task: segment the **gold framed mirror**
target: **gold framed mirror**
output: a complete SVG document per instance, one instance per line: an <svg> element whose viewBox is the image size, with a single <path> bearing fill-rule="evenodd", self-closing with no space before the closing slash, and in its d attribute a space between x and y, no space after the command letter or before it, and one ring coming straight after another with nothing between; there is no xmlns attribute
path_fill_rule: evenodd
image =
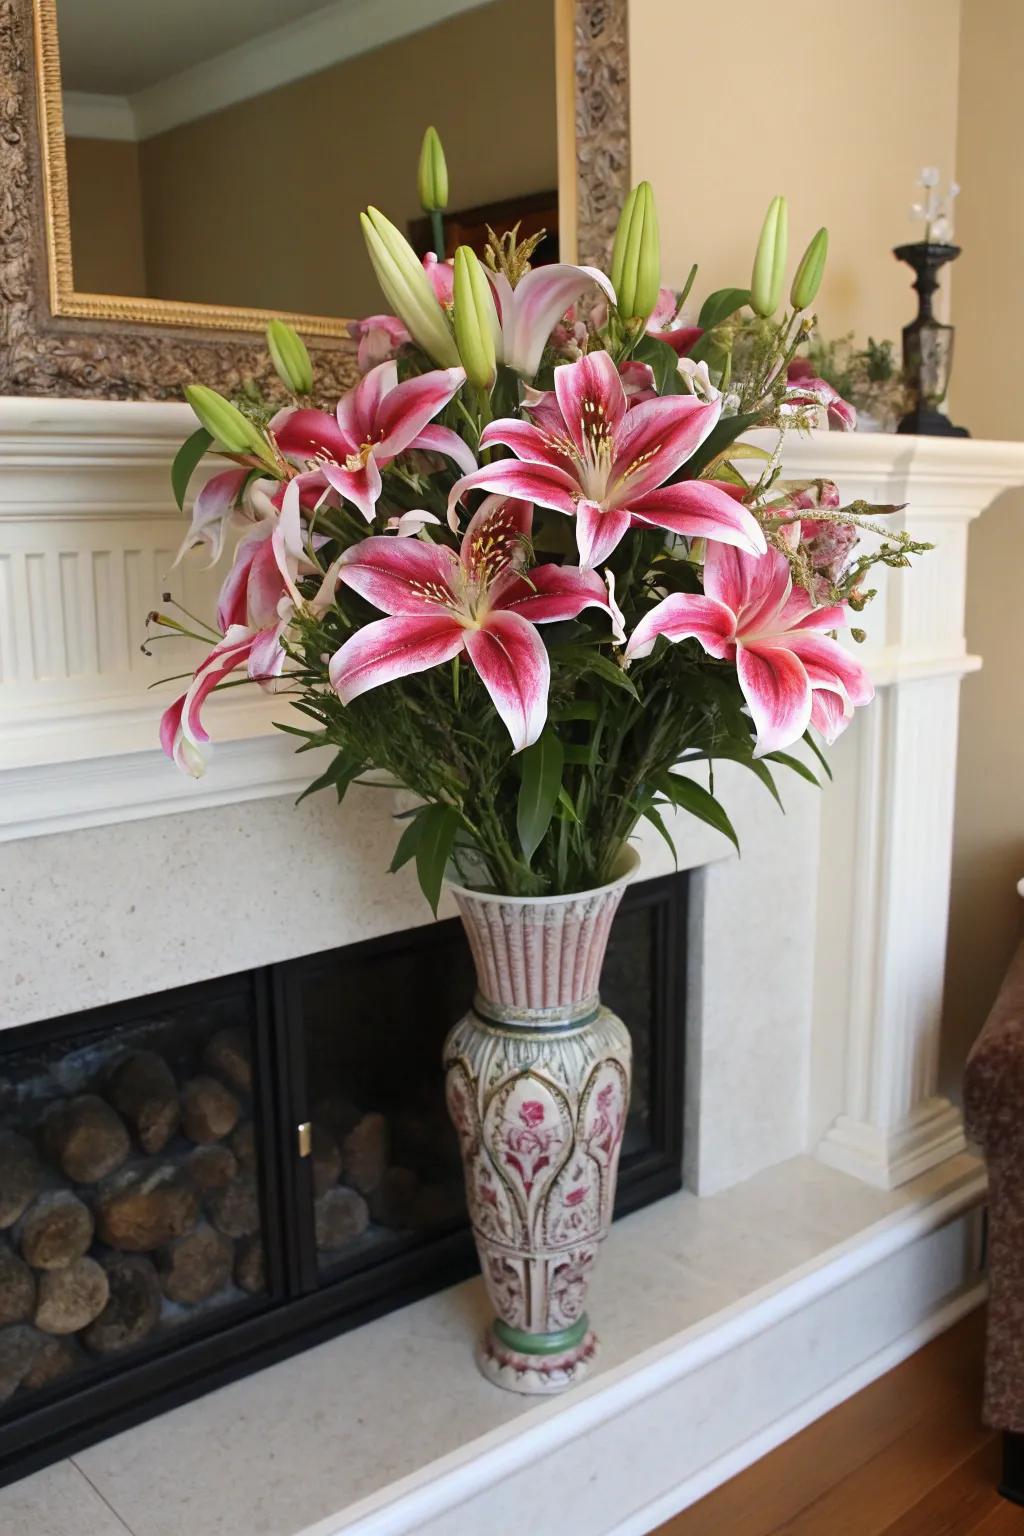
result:
<svg viewBox="0 0 1024 1536"><path fill-rule="evenodd" d="M380 307L357 232L356 210L372 197L414 230L415 152L425 121L436 119L467 186L450 218L455 237L527 199L538 222L556 226L561 259L605 260L629 174L625 0L273 0L216 8L214 30L188 25L192 1L146 13L144 28L136 0L4 0L0 7L0 75L5 131L0 137L0 276L0 392L121 398L178 398L183 384L199 377L226 391L271 378L261 336L270 317L282 314L307 337L323 394L338 394L355 376L348 318ZM507 105L515 79L528 78L535 98L532 150L513 151L520 118ZM443 78L449 60L475 61L473 84ZM505 60L507 81L499 91L494 60ZM497 139L513 146L502 165ZM240 17L252 31L238 42Z"/></svg>

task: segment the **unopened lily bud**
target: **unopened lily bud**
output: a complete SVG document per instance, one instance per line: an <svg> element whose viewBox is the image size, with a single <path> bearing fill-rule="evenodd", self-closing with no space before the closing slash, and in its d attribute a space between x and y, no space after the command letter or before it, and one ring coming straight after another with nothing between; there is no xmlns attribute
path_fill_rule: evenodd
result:
<svg viewBox="0 0 1024 1536"><path fill-rule="evenodd" d="M453 335L420 261L400 231L377 209L371 207L359 216L365 241L379 284L393 312L403 323L417 345L441 367L459 366L459 358Z"/></svg>
<svg viewBox="0 0 1024 1536"><path fill-rule="evenodd" d="M255 425L250 421L230 402L209 386L195 384L184 387L186 398L202 426L229 452L239 454L255 454L264 458L268 450L266 440Z"/></svg>
<svg viewBox="0 0 1024 1536"><path fill-rule="evenodd" d="M775 196L769 206L762 228L755 256L751 281L750 307L762 318L770 317L778 307L782 294L788 250L788 211L785 197Z"/></svg>
<svg viewBox="0 0 1024 1536"><path fill-rule="evenodd" d="M646 320L657 304L660 285L660 242L653 190L649 182L643 181L630 192L620 216L612 257L611 279L616 295L619 314L625 320Z"/></svg>
<svg viewBox="0 0 1024 1536"><path fill-rule="evenodd" d="M419 162L417 183L419 200L425 212L444 211L448 202L448 172L442 143L434 126L429 126L424 133Z"/></svg>
<svg viewBox="0 0 1024 1536"><path fill-rule="evenodd" d="M454 260L454 317L455 335L461 362L469 382L478 388L490 391L496 377L496 356L499 337L499 323L490 284L476 255L470 247L463 245L457 249Z"/></svg>
<svg viewBox="0 0 1024 1536"><path fill-rule="evenodd" d="M810 242L801 259L793 279L790 295L792 307L798 311L808 308L813 302L820 288L827 258L829 239L827 229L820 228Z"/></svg>
<svg viewBox="0 0 1024 1536"><path fill-rule="evenodd" d="M306 346L296 331L282 320L274 319L268 325L266 335L267 343L273 364L282 382L296 395L307 395L312 392L313 382L312 367Z"/></svg>

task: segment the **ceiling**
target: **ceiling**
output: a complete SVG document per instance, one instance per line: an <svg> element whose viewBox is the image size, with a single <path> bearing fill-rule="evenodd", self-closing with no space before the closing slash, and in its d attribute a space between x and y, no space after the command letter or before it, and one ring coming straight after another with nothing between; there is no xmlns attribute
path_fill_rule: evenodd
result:
<svg viewBox="0 0 1024 1536"><path fill-rule="evenodd" d="M327 7L324 0L162 0L57 0L58 29L63 87L67 90L129 96L239 45ZM338 9L338 0L329 8Z"/></svg>

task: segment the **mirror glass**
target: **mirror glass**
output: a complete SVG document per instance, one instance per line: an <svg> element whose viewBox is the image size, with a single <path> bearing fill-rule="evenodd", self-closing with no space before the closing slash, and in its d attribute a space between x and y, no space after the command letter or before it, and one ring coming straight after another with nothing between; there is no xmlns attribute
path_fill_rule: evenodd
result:
<svg viewBox="0 0 1024 1536"><path fill-rule="evenodd" d="M362 242L356 213L372 201L425 251L430 243L416 195L416 168L423 127L432 122L441 134L449 163L450 199L445 243L482 243L484 222L502 231L524 212L524 233L543 227L551 234L539 259L557 257L555 58L553 0L244 0L174 0L174 4L141 6L138 0L57 0L75 291L341 316L378 312L382 302ZM518 114L514 106L524 79L530 80L530 114Z"/></svg>

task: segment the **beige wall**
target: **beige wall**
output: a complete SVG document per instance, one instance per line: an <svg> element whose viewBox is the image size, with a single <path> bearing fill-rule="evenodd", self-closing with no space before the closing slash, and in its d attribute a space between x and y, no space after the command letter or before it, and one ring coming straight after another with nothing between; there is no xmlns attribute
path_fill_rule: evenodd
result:
<svg viewBox="0 0 1024 1536"><path fill-rule="evenodd" d="M861 0L849 5L784 6L760 0L630 0L630 57L634 176L650 178L659 197L666 280L681 284L692 261L701 263L696 295L727 285L746 286L760 221L771 196L782 191L790 200L793 257L821 223L830 227L832 254L818 306L825 335L897 336L914 311L909 272L890 255L892 245L916 237L907 213L919 167L934 163L951 172L955 156L959 0Z"/></svg>
<svg viewBox="0 0 1024 1536"><path fill-rule="evenodd" d="M1024 490L1004 495L972 528L969 544L967 622L968 647L985 658L982 672L966 679L963 686L946 1008L945 1069L949 1086L957 1079L968 1046L981 1027L1021 931L1022 904L1014 889L1024 864ZM1019 0L964 0L957 172L963 185L955 234L964 251L957 265L954 316L958 330L950 413L979 437L1024 439L1024 159L1021 154L1021 88L1024 81L1024 7Z"/></svg>
<svg viewBox="0 0 1024 1536"><path fill-rule="evenodd" d="M372 201L403 229L417 215L416 168L422 132L434 122L447 148L453 208L553 188L557 181L553 0L496 0L429 30L147 141L142 146L147 262L153 296L352 316L379 310L383 305L359 233L357 211Z"/></svg>
<svg viewBox="0 0 1024 1536"><path fill-rule="evenodd" d="M77 291L139 296L147 293L143 240L141 196L139 178L139 145L129 142L74 137L66 142L74 281Z"/></svg>
<svg viewBox="0 0 1024 1536"><path fill-rule="evenodd" d="M891 245L916 236L907 213L918 168L933 163L962 182L955 236L964 249L951 284L958 338L949 413L979 437L1024 439L1024 274L1024 158L1021 154L1020 100L1024 69L1023 0L877 0L796 11L751 0L699 6L695 0L630 0L634 178L649 176L658 192L667 279L680 282L693 259L703 266L697 294L725 283L745 284L763 206L777 190L790 198L794 247L825 222L833 235L829 269L818 306L824 334L897 335L914 311L908 272L889 255ZM1024 924L1015 882L1024 872L1024 491L1006 495L976 523L971 533L966 624L969 648L984 657L984 669L963 684L951 919L943 1048L943 1091L956 1093L967 1047L980 1029Z"/></svg>

